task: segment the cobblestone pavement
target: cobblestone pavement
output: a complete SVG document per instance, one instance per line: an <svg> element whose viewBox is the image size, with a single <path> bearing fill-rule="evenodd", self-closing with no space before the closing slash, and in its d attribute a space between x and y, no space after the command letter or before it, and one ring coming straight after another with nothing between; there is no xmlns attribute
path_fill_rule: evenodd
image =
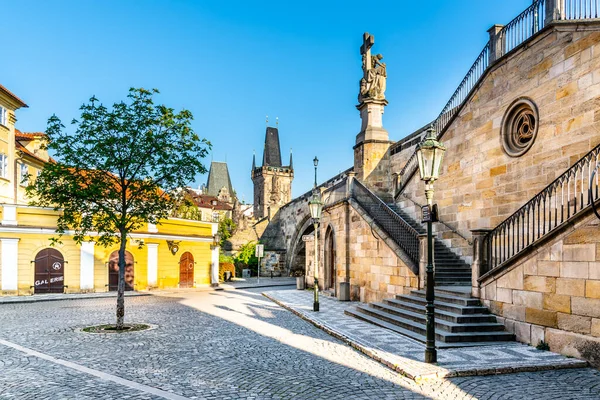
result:
<svg viewBox="0 0 600 400"><path fill-rule="evenodd" d="M576 359L572 359L547 351L540 351L533 347L514 342L481 346L443 349L438 349L438 364L434 365L424 363L425 344L392 331L344 314L345 309L354 307L357 303L341 302L335 298L320 296L321 310L316 313L312 311L313 291L282 290L263 292L269 298L337 337L354 346L374 358L416 380L432 378L472 375L494 374L547 369L585 367L586 363Z"/></svg>
<svg viewBox="0 0 600 400"><path fill-rule="evenodd" d="M577 369L490 376L456 378L423 384L418 384L383 366L261 296L258 289L212 292L162 293L151 296L127 298L126 322L146 322L159 326L153 330L124 334L86 334L76 329L87 325L113 322L115 299L104 298L18 304L0 304L0 399L286 399L600 399L600 372L592 369Z"/></svg>

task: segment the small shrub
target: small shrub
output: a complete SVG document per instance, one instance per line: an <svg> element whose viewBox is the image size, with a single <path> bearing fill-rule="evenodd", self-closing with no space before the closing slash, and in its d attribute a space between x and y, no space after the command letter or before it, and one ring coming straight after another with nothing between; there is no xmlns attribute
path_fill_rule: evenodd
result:
<svg viewBox="0 0 600 400"><path fill-rule="evenodd" d="M542 340L541 339L539 343L536 347L536 349L545 351L549 351L550 349L550 345Z"/></svg>
<svg viewBox="0 0 600 400"><path fill-rule="evenodd" d="M229 263L233 264L234 263L234 259L232 256L228 256L224 254L220 254L219 257L219 262L222 263Z"/></svg>

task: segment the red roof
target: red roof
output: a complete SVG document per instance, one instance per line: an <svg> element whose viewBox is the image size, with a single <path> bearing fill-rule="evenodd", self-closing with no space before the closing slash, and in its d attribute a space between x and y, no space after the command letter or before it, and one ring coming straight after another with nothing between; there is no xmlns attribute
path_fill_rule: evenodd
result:
<svg viewBox="0 0 600 400"><path fill-rule="evenodd" d="M41 158L40 157L29 150L19 142L17 140L16 142L16 150L20 151L25 154L41 162L41 163L45 163L48 162L48 161Z"/></svg>
<svg viewBox="0 0 600 400"><path fill-rule="evenodd" d="M225 202L221 201L215 196L208 195L204 194L198 194L188 189L187 191L193 202L197 207L204 208L210 208L216 210L226 210L228 211L233 209L233 206Z"/></svg>
<svg viewBox="0 0 600 400"><path fill-rule="evenodd" d="M15 133L16 139L25 140L32 140L36 138L42 137L47 135L43 132L21 132L20 130L16 129L15 128Z"/></svg>
<svg viewBox="0 0 600 400"><path fill-rule="evenodd" d="M22 107L28 107L28 105L2 85L0 83L0 91L3 92L15 101Z"/></svg>

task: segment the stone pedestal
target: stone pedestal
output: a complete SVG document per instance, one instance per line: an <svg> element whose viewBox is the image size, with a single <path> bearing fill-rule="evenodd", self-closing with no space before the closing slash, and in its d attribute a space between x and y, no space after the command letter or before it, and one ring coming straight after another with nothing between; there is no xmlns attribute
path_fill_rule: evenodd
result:
<svg viewBox="0 0 600 400"><path fill-rule="evenodd" d="M385 99L381 100L366 99L356 107L360 112L362 122L361 131L356 137L356 144L354 147L354 170L357 179L379 196L387 200L391 199L392 191L392 184L390 174L390 163L388 150L390 145L389 136L388 132L383 128L382 119L384 108L388 103Z"/></svg>

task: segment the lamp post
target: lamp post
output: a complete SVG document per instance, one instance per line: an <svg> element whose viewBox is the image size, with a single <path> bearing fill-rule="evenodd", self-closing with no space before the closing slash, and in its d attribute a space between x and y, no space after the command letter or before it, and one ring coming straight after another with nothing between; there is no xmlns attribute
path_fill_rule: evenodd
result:
<svg viewBox="0 0 600 400"><path fill-rule="evenodd" d="M433 203L433 195L434 191L433 186L434 181L438 179L443 156L446 149L437 139L433 126L429 126L426 138L417 148L417 156L419 167L420 178L425 182L425 193L427 201L427 205L423 207L423 221L427 223L427 256L426 279L426 339L425 362L429 363L433 363L437 362L437 351L435 347L435 330L434 287L435 283L433 261L433 252L432 223L437 217Z"/></svg>
<svg viewBox="0 0 600 400"><path fill-rule="evenodd" d="M315 178L313 196L309 203L309 209L313 221L314 231L314 245L315 249L314 270L314 298L313 311L319 311L319 304L318 293L319 289L318 282L318 255L319 257L318 248L318 226L322 211L323 205L317 187L317 172L318 160L316 156L313 162L314 162L315 170Z"/></svg>

